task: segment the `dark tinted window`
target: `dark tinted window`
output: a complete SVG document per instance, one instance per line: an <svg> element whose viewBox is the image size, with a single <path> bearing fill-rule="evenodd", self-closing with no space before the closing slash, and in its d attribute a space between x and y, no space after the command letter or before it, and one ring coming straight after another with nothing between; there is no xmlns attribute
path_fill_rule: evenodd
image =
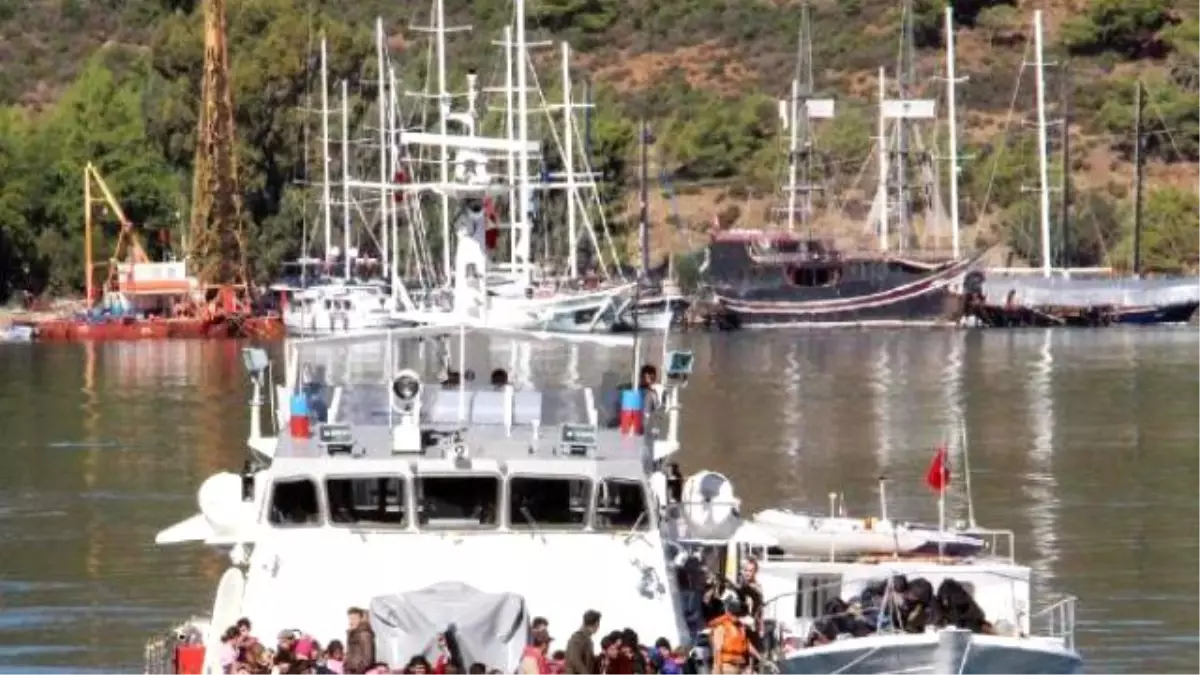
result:
<svg viewBox="0 0 1200 675"><path fill-rule="evenodd" d="M405 499L405 479L398 476L381 476L377 477L331 478L326 481L327 498L330 514L330 522L339 525L404 526L407 522L407 505Z"/></svg>
<svg viewBox="0 0 1200 675"><path fill-rule="evenodd" d="M287 479L275 481L272 487L269 518L270 522L275 525L318 525L320 521L320 512L316 484L310 479Z"/></svg>
<svg viewBox="0 0 1200 675"><path fill-rule="evenodd" d="M516 476L509 479L509 524L511 528L582 529L586 521L590 485L590 481L582 478Z"/></svg>

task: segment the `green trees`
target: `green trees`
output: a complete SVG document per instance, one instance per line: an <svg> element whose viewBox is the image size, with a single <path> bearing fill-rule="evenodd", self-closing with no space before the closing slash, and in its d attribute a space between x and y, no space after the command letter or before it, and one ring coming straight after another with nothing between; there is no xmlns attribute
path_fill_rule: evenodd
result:
<svg viewBox="0 0 1200 675"><path fill-rule="evenodd" d="M1172 187L1151 189L1146 198L1143 210L1143 229L1141 241L1141 258L1144 271L1173 273L1194 270L1200 261L1200 211L1195 193ZM1133 263L1133 251L1134 239L1131 205L1124 210L1125 225L1121 240L1111 253L1110 260L1115 267L1131 270Z"/></svg>
<svg viewBox="0 0 1200 675"><path fill-rule="evenodd" d="M1170 0L1089 0L1085 15L1069 20L1063 30L1063 43L1075 54L1093 54L1110 51L1134 58L1146 56L1162 55L1168 46L1162 39L1159 31L1178 21L1172 11L1174 3Z"/></svg>

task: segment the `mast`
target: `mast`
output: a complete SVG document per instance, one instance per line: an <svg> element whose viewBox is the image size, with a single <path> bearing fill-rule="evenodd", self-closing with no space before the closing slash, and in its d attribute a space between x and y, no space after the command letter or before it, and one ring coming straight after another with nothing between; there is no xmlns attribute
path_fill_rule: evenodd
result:
<svg viewBox="0 0 1200 675"><path fill-rule="evenodd" d="M880 250L885 251L889 248L888 195L889 156L888 147L889 141L885 110L886 98L886 73L885 68L879 67L879 88L878 151L879 174L876 199L879 205L879 213L878 236Z"/></svg>
<svg viewBox="0 0 1200 675"><path fill-rule="evenodd" d="M1141 277L1141 248L1142 226L1143 188L1144 162L1143 141L1143 87L1141 82L1139 78L1135 82L1135 141L1134 154L1135 176L1134 217L1133 266L1133 273L1135 277Z"/></svg>
<svg viewBox="0 0 1200 675"><path fill-rule="evenodd" d="M898 245L900 250L907 249L911 228L911 216L908 200L908 188L906 178L910 130L908 122L901 120L897 127L896 159L894 166L896 177L896 205L898 213L899 237ZM902 11L902 34L896 74L898 99L902 101L907 99L911 89L915 84L915 44L913 24L914 14L913 0L904 0Z"/></svg>
<svg viewBox="0 0 1200 675"><path fill-rule="evenodd" d="M376 27L377 49L377 78L379 134L379 165L380 183L379 188L381 244L380 263L390 268L390 249L389 190L387 132L388 122L387 111L385 102L387 90L385 79L385 51L383 22L381 17L377 17ZM389 274L384 278L390 278Z"/></svg>
<svg viewBox="0 0 1200 675"><path fill-rule="evenodd" d="M531 192L529 182L529 163L528 92L527 79L529 66L525 24L526 20L525 0L515 0L516 26L516 51L517 115L519 148L518 155L518 177L520 213L517 243L519 254L520 271L526 283L530 281L532 271L530 266L531 240L531 226L528 221L531 210Z"/></svg>
<svg viewBox="0 0 1200 675"><path fill-rule="evenodd" d="M343 79L341 83L342 135L342 145L341 149L342 163L342 194L343 236L344 278L349 281L352 275L352 263L350 251L351 245L350 181L349 172L349 158L348 81Z"/></svg>
<svg viewBox="0 0 1200 675"><path fill-rule="evenodd" d="M512 26L505 26L503 32L505 55L505 117L506 139L512 141L515 137L516 131L513 72L513 47ZM518 219L517 214L519 208L517 194L510 189L508 197L509 225L511 233L515 227ZM507 174L510 187L516 174L516 155L511 148L506 152L507 160ZM517 252L516 243L510 235L510 264L515 265Z"/></svg>
<svg viewBox="0 0 1200 675"><path fill-rule="evenodd" d="M439 111L439 133L443 136L439 150L439 179L442 185L440 214L441 220L443 271L443 278L448 281L452 275L449 195L446 187L449 182L449 151L444 138L447 133L447 119L450 113L450 98L447 90L446 55L445 51L446 31L443 0L435 0L435 33Z"/></svg>
<svg viewBox="0 0 1200 675"><path fill-rule="evenodd" d="M789 231L794 230L796 213L800 213L800 225L812 236L812 213L813 194L823 189L812 184L813 168L813 157L812 120L832 118L834 113L834 100L814 98L813 60L808 0L801 3L801 18L798 40L797 65L789 101L781 103L781 114L789 132L787 207L787 222Z"/></svg>
<svg viewBox="0 0 1200 675"><path fill-rule="evenodd" d="M1043 33L1042 10L1034 10L1034 17L1037 112L1038 153L1039 165L1039 194L1042 266L1043 277L1049 278L1052 272L1050 231L1049 220L1050 215L1047 149L1048 144L1046 123L1043 48Z"/></svg>
<svg viewBox="0 0 1200 675"><path fill-rule="evenodd" d="M639 235L641 266L639 280L644 280L649 267L648 230L649 226L648 205L648 146L651 139L647 121L643 118L640 123L640 202Z"/></svg>
<svg viewBox="0 0 1200 675"><path fill-rule="evenodd" d="M958 190L958 181L959 173L956 118L956 104L955 89L956 85L953 6L947 5L945 12L945 26L947 45L947 97L949 134L950 172L950 214L952 237L952 253L955 260L960 258L960 244Z"/></svg>
<svg viewBox="0 0 1200 675"><path fill-rule="evenodd" d="M578 277L578 236L576 218L576 189L574 165L574 135L572 127L573 114L570 69L570 45L564 41L561 46L562 52L563 126L564 159L566 175L568 235L568 260L569 276L572 280Z"/></svg>
<svg viewBox="0 0 1200 675"><path fill-rule="evenodd" d="M793 79L791 85L791 94L788 109L789 143L788 163L789 167L787 221L787 228L789 232L794 231L794 226L796 207L798 146L799 142L799 127L797 108L800 98L800 84L797 79Z"/></svg>
<svg viewBox="0 0 1200 675"><path fill-rule="evenodd" d="M1070 214L1072 203L1071 183L1070 138L1072 84L1068 67L1064 64L1063 72L1062 93L1063 116L1062 129L1062 157L1061 192L1062 196L1060 216L1059 248L1060 264L1063 268L1070 267L1068 240L1070 221Z"/></svg>
<svg viewBox="0 0 1200 675"><path fill-rule="evenodd" d="M324 258L328 261L333 246L332 237L331 189L329 170L330 161L329 148L330 141L329 118L327 48L327 42L323 32L320 41L321 92L322 112L322 191L324 242Z"/></svg>

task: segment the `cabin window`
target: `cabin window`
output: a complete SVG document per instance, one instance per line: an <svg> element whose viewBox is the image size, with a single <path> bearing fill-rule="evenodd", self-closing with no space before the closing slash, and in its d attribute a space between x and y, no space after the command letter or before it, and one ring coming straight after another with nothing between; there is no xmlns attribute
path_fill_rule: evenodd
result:
<svg viewBox="0 0 1200 675"><path fill-rule="evenodd" d="M447 529L492 527L496 526L497 510L500 492L500 479L495 476L425 476L417 479L415 484L419 522L422 527Z"/></svg>
<svg viewBox="0 0 1200 675"><path fill-rule="evenodd" d="M800 574L797 579L797 588L795 612L795 618L817 618L823 616L825 606L830 600L840 597L842 581L840 575Z"/></svg>
<svg viewBox="0 0 1200 675"><path fill-rule="evenodd" d="M405 499L405 482L402 476L382 476L378 477L343 478L330 478L325 482L331 523L336 525L357 526L392 526L403 527L407 525L407 505Z"/></svg>
<svg viewBox="0 0 1200 675"><path fill-rule="evenodd" d="M590 488L590 481L577 477L546 477L516 476L509 479L509 526L514 529L582 529L586 521Z"/></svg>
<svg viewBox="0 0 1200 675"><path fill-rule="evenodd" d="M646 494L643 484L639 481L622 479L607 479L600 482L596 489L596 529L647 530L650 526L650 517L648 513Z"/></svg>
<svg viewBox="0 0 1200 675"><path fill-rule="evenodd" d="M787 268L786 273L789 281L796 286L814 287L825 286L836 284L840 279L840 268L821 265L819 266L792 266Z"/></svg>
<svg viewBox="0 0 1200 675"><path fill-rule="evenodd" d="M320 511L316 484L309 478L276 480L272 487L269 518L271 524L281 526L318 525L320 521Z"/></svg>

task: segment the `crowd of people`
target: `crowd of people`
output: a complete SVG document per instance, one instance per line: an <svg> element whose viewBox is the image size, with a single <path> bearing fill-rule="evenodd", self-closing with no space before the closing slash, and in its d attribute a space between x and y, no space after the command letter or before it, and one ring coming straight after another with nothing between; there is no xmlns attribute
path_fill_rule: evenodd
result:
<svg viewBox="0 0 1200 675"><path fill-rule="evenodd" d="M944 579L935 593L931 582L921 577L910 580L904 575L897 575L888 580L869 585L861 594L848 602L839 598L830 599L823 609L823 617L814 624L804 646L824 644L835 640L842 635L861 637L883 630L922 634L928 628L954 627L982 634L994 633L995 629L964 585L953 579Z"/></svg>
<svg viewBox="0 0 1200 675"><path fill-rule="evenodd" d="M296 630L281 631L273 648L254 637L250 620L244 617L223 633L220 660L224 672L233 675L308 675L312 674L377 675L388 673L434 674L439 675L502 673L506 671L479 662L466 664L444 635L438 635L438 657L432 662L423 654L414 655L401 668L376 659L375 635L365 610L351 607L348 611L348 628L345 642L333 640L323 647L312 637ZM582 626L569 640L565 650L549 653L550 638L548 621L542 617L533 618L529 643L524 649L517 672L527 675L564 675L568 673L595 673L619 675L678 674L686 672L686 655L674 649L666 638L659 638L652 648L642 645L635 631L628 628L610 633L601 638L597 649L592 638L598 633L601 619L599 612L587 611Z"/></svg>

